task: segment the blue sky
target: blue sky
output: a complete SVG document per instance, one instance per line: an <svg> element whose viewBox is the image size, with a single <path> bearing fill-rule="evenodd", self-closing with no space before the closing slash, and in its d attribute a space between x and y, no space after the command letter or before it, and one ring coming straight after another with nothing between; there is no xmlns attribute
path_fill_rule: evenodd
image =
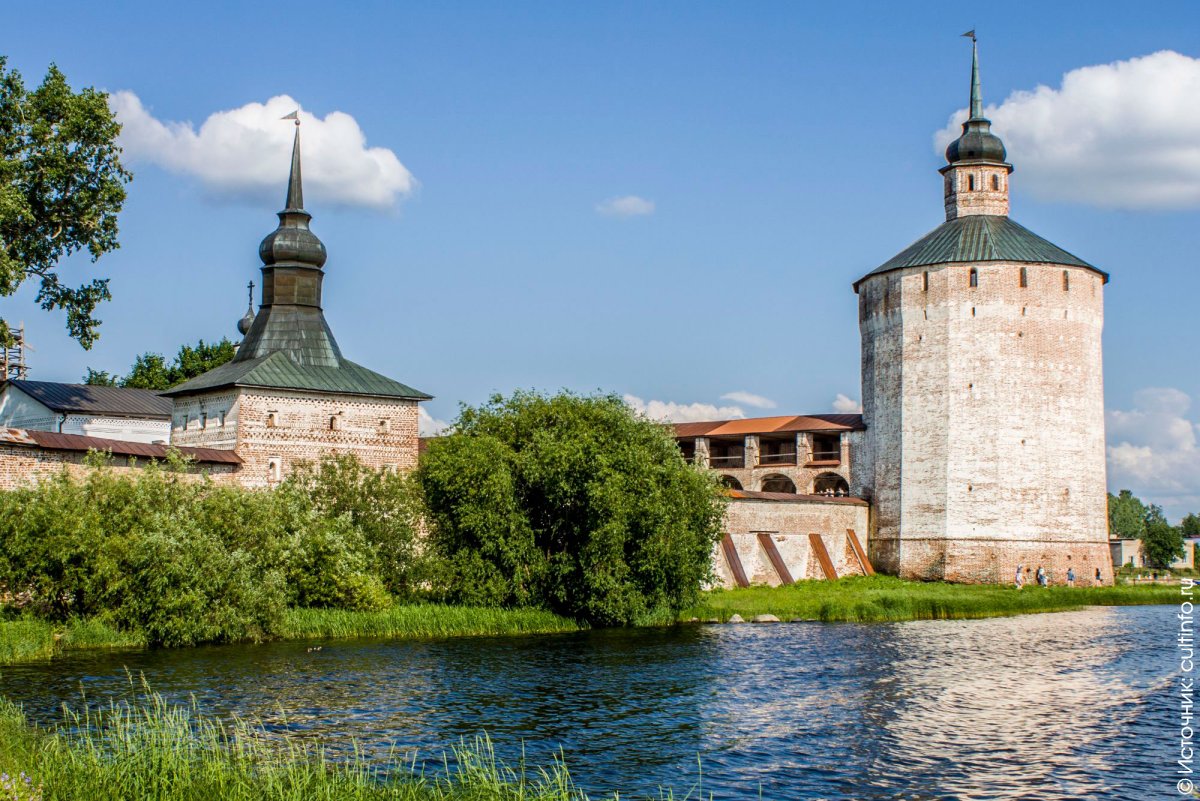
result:
<svg viewBox="0 0 1200 801"><path fill-rule="evenodd" d="M427 408L434 418L451 420L458 405L519 387L603 389L657 401L739 408L747 415L828 411L838 395L860 398L856 299L849 284L943 220L935 135L967 101L969 44L959 33L979 30L985 102L1002 105L1014 92L1060 87L1066 72L1174 51L1182 56L1159 83L1179 87L1200 54L1200 6L1187 2L1154 4L1010 2L967 13L961 3L898 4L694 3L293 4L249 10L238 4L174 5L21 4L8 8L0 50L34 83L55 60L73 84L133 93L150 119L200 125L210 116L287 94L318 119L343 111L360 127L366 146L390 150L415 182L383 203L306 187L314 229L328 246L325 312L347 356L436 396ZM992 115L1014 161L1013 218L1113 275L1106 298L1105 364L1111 447L1130 446L1113 465L1114 479L1166 503L1174 514L1200 507L1196 298L1200 296L1200 148L1198 116L1177 100L1094 127L1077 116L1090 97L1084 89L1069 127L1031 128L1016 105ZM87 353L67 338L60 318L35 310L28 291L0 302L3 317L25 321L34 347L32 378L77 381L87 366L121 372L143 350L171 353L182 343L235 335L248 280L258 280L257 242L273 228L285 192L281 181L212 174L202 152L186 165L128 147L135 178L121 220L122 248L94 265L72 261L67 275L82 278L90 269L111 277L114 300L102 308L102 339ZM1161 131L1173 131L1184 160L1182 197L1129 201L1149 179L1133 165L1153 162ZM605 201L633 197L654 205L651 214L601 214ZM752 406L739 391L771 400L774 408ZM286 171L287 144L278 145L279 172ZM1058 159L1060 135L1073 155Z"/></svg>

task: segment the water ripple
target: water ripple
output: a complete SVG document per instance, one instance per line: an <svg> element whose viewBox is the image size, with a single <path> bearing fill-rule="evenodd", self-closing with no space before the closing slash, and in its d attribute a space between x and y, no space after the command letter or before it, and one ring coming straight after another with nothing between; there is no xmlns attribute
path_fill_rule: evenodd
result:
<svg viewBox="0 0 1200 801"><path fill-rule="evenodd" d="M207 712L258 717L269 726L325 742L335 753L355 742L382 761L393 747L427 757L486 730L504 758L546 765L561 748L576 779L591 793L655 794L660 786L673 786L679 796L695 785L701 766L704 792L720 799L1138 799L1174 797L1169 741L1172 724L1171 607L1100 609L980 621L696 627L408 643L332 642L310 655L304 642L137 653L76 655L53 664L9 667L0 674L0 693L23 702L35 719L53 720L61 703L78 701L81 687L92 704L131 696L126 667L173 700L194 696Z"/></svg>

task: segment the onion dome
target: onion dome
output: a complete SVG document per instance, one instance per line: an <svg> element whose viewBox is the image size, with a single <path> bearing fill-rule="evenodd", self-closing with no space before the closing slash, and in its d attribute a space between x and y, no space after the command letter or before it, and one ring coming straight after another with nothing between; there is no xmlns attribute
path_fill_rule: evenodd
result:
<svg viewBox="0 0 1200 801"><path fill-rule="evenodd" d="M256 315L252 307L249 307L245 315L237 322L237 329L243 337L248 333L254 321Z"/></svg>
<svg viewBox="0 0 1200 801"><path fill-rule="evenodd" d="M254 282L252 281L247 284L248 294L248 307L246 313L237 323L237 329L243 337L247 335L253 323L256 316L253 306L253 296Z"/></svg>
<svg viewBox="0 0 1200 801"><path fill-rule="evenodd" d="M969 118L962 126L963 133L946 148L946 159L951 164L963 162L984 161L1004 163L1006 159L1006 149L1001 139L990 131L990 121L983 116L977 50L977 45L973 40L973 51Z"/></svg>
<svg viewBox="0 0 1200 801"><path fill-rule="evenodd" d="M326 247L309 228L310 214L303 209L300 150L300 134L297 126L295 136L285 209L277 214L280 221L276 230L263 239L259 247L259 254L264 265L285 265L322 267L327 259Z"/></svg>

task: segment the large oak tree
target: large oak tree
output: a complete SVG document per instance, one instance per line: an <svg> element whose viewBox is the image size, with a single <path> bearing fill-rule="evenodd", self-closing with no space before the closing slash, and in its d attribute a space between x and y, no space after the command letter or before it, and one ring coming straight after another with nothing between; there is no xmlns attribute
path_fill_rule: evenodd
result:
<svg viewBox="0 0 1200 801"><path fill-rule="evenodd" d="M42 84L28 91L19 72L7 69L7 60L0 55L0 296L11 296L26 280L38 282L37 301L44 310L65 310L68 333L87 350L95 343L100 322L95 315L98 304L111 298L107 278L92 278L74 287L58 273L59 262L72 254L87 251L93 261L118 247L117 216L126 197L124 186L132 177L119 161L121 150L115 143L120 127L108 105L106 93L88 87L74 93L62 72L52 64ZM0 319L0 341L12 341L8 325Z"/></svg>

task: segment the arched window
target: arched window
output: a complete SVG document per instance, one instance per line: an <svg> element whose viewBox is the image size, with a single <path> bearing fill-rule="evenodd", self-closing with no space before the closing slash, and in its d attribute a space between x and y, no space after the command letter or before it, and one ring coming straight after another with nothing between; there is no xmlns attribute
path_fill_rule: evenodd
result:
<svg viewBox="0 0 1200 801"><path fill-rule="evenodd" d="M972 289L978 287L978 270L975 268L971 268L969 274L969 285Z"/></svg>
<svg viewBox="0 0 1200 801"><path fill-rule="evenodd" d="M1028 288L1028 283L1027 268L1021 266L1019 277L1019 286L1022 288Z"/></svg>
<svg viewBox="0 0 1200 801"><path fill-rule="evenodd" d="M923 275L923 291L927 292L929 289L929 272L924 270Z"/></svg>
<svg viewBox="0 0 1200 801"><path fill-rule="evenodd" d="M975 179L974 175L968 175L968 191L975 191Z"/></svg>
<svg viewBox="0 0 1200 801"><path fill-rule="evenodd" d="M726 488L736 490L742 490L743 488L740 482L735 477L728 475L720 475L720 481Z"/></svg>
<svg viewBox="0 0 1200 801"><path fill-rule="evenodd" d="M992 189L996 191L1000 191L1000 179L998 175L992 174Z"/></svg>
<svg viewBox="0 0 1200 801"><path fill-rule="evenodd" d="M787 476L780 474L770 474L762 479L761 491L766 492L785 493L796 494L797 491L795 483Z"/></svg>
<svg viewBox="0 0 1200 801"><path fill-rule="evenodd" d="M1069 291L1069 271L1064 270L1062 276L1062 285L1063 291Z"/></svg>
<svg viewBox="0 0 1200 801"><path fill-rule="evenodd" d="M845 496L849 494L849 487L847 481L841 476L835 473L824 473L817 476L814 481L813 490L813 494L821 495L840 496Z"/></svg>

